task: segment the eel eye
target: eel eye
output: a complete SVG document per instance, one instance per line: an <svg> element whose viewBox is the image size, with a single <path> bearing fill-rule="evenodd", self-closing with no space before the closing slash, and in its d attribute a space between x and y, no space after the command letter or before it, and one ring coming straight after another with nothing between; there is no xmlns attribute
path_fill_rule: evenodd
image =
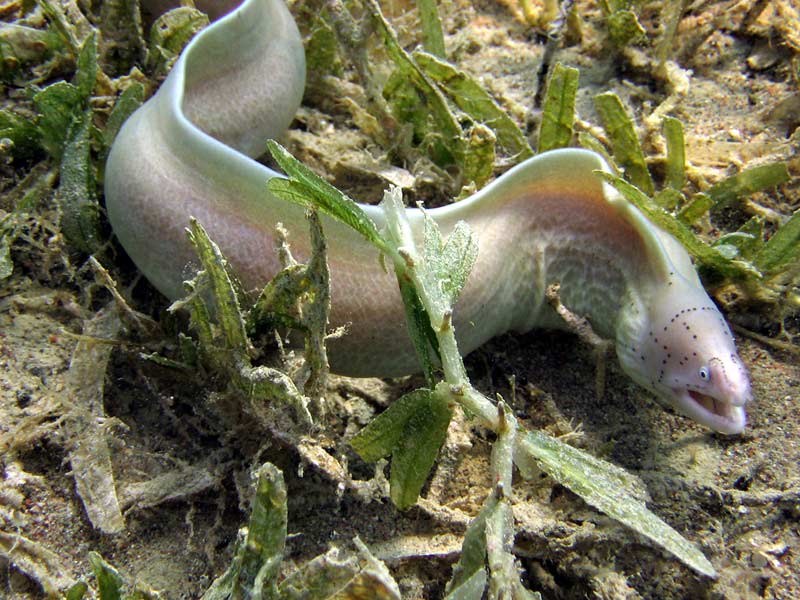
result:
<svg viewBox="0 0 800 600"><path fill-rule="evenodd" d="M704 366L699 369L698 374L701 380L705 381L709 381L711 377L710 369L706 366Z"/></svg>

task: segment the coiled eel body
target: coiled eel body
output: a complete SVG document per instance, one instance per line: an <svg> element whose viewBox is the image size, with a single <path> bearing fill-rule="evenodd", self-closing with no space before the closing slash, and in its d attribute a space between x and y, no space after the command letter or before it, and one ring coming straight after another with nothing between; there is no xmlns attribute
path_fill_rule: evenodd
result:
<svg viewBox="0 0 800 600"><path fill-rule="evenodd" d="M456 306L454 322L461 350L466 354L499 333L563 326L544 298L548 284L559 282L562 302L573 312L587 316L598 333L615 341L622 370L668 405L721 433L740 433L746 422L744 406L751 396L749 379L725 320L702 287L686 251L676 240L653 225L595 173L609 168L597 154L579 148L546 152L515 167L478 193L453 205L428 211L446 234L461 219L468 223L480 243L477 261ZM280 175L252 159L263 153L266 139L280 136L289 125L301 100L305 81L304 53L297 27L281 0L246 0L239 7L198 34L186 48L159 91L130 117L117 137L107 163L105 185L107 209L115 234L144 275L167 297L177 299L194 257L184 231L193 215L220 246L247 288L261 288L280 268L274 246L274 225L280 221L289 230L293 250L302 260L308 256L307 228L302 209L270 196L264 182ZM376 250L348 227L324 218L332 280L332 326L348 325L348 334L329 343L329 354L333 371L354 376L397 376L418 370L394 276L382 271ZM377 207L362 207L380 227L384 218ZM422 214L408 208L412 228L421 229Z"/></svg>

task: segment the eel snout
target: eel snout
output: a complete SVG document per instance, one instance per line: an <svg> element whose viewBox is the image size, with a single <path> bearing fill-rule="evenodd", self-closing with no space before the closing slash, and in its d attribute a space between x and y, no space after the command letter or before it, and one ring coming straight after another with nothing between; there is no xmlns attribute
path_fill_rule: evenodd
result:
<svg viewBox="0 0 800 600"><path fill-rule="evenodd" d="M720 357L714 357L708 360L707 365L701 366L697 372L697 382L682 387L674 386L671 391L674 395L676 409L719 432L727 434L738 434L745 428L746 420L745 405L752 399L752 395L749 378L738 356L734 352L724 360Z"/></svg>

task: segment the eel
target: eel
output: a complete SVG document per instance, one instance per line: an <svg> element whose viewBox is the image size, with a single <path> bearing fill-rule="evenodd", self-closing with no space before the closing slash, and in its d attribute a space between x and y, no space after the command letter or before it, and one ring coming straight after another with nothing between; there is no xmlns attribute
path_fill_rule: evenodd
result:
<svg viewBox="0 0 800 600"><path fill-rule="evenodd" d="M597 153L573 148L546 152L520 163L482 190L455 204L427 211L446 235L460 220L468 223L478 242L478 258L455 307L454 322L461 351L465 355L493 337L508 331L526 332L535 327L564 327L544 297L548 285L559 282L561 302L574 313L586 316L597 333L613 340L622 370L662 402L715 431L728 434L740 433L746 425L745 405L751 398L751 384L727 323L702 286L688 254L678 241L651 223L596 173L609 168ZM196 259L184 231L193 215L218 244L247 289L259 289L281 268L274 248L276 222L288 229L293 250L301 260L309 256L304 209L270 196L265 181L281 175L253 159L265 151L267 139L279 137L288 128L301 101L305 83L304 50L296 24L282 0L248 0L198 34L184 50L160 89L129 118L114 141L105 170L105 200L113 231L138 268L156 288L171 300L183 296L182 282L196 271ZM331 370L344 375L393 377L419 371L395 278L383 269L376 249L347 226L323 216L331 274L331 326L347 326L347 334L329 342ZM421 233L423 218L420 209L407 209L412 229ZM361 207L381 227L385 219L377 206Z"/></svg>

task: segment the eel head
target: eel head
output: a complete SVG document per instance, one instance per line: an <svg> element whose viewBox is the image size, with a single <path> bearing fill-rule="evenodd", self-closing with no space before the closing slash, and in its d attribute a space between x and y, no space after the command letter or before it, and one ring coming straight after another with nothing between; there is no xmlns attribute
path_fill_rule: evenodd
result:
<svg viewBox="0 0 800 600"><path fill-rule="evenodd" d="M721 313L703 290L685 288L680 292L667 293L657 300L651 308L649 322L627 358L627 370L642 384L654 391L660 400L679 412L720 433L731 434L741 433L746 425L745 405L752 397L749 375L738 354L730 328Z"/></svg>

